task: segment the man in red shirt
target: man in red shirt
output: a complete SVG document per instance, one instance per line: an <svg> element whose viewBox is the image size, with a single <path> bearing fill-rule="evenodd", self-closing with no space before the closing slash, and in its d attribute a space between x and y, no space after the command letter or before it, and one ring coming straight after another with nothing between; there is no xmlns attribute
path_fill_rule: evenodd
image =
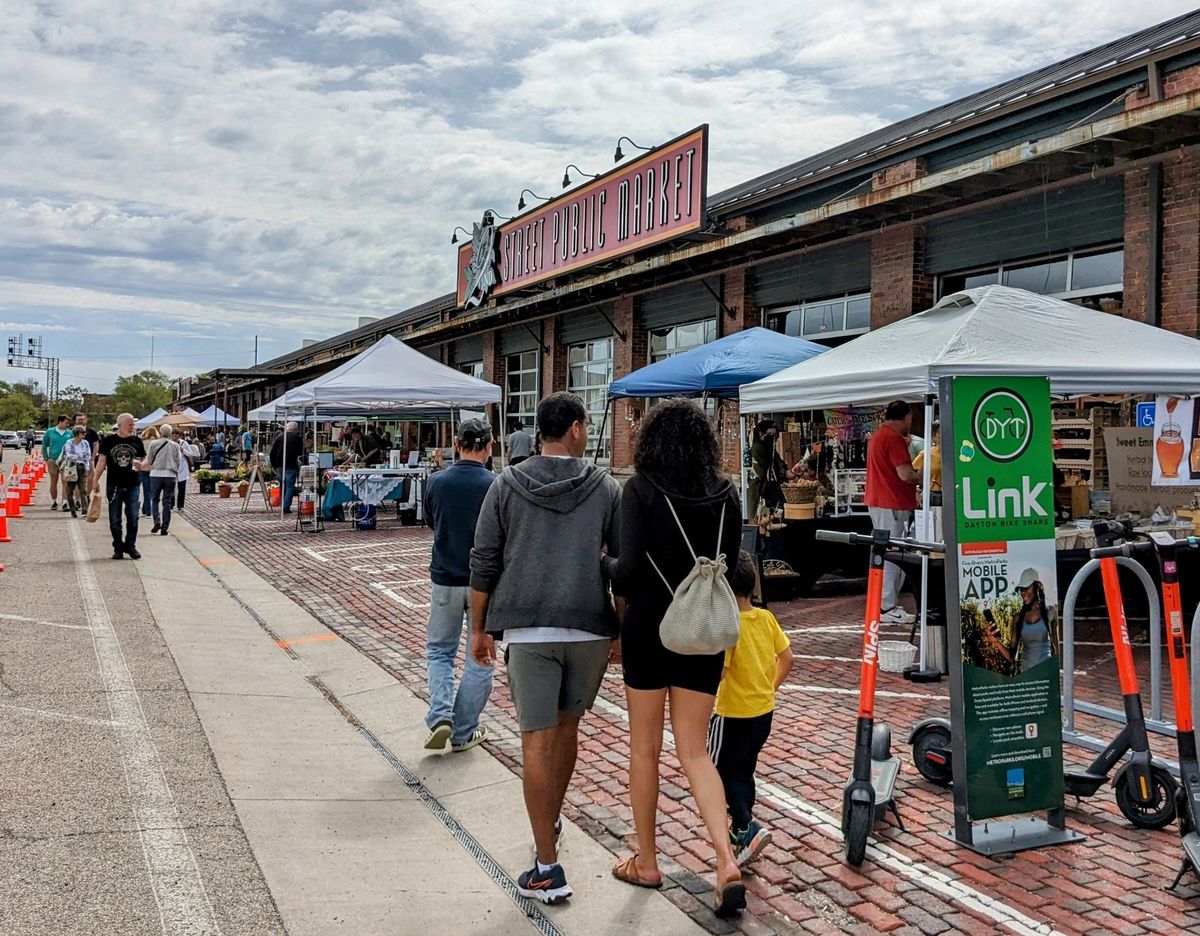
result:
<svg viewBox="0 0 1200 936"><path fill-rule="evenodd" d="M867 453L867 474L865 498L874 529L886 529L894 536L902 536L916 509L916 488L919 478L913 467L908 445L912 421L911 407L905 401L894 401L887 406L881 427L869 438ZM910 623L916 618L899 605L898 598L903 572L899 566L889 562L884 565L884 579L881 621L891 623Z"/></svg>

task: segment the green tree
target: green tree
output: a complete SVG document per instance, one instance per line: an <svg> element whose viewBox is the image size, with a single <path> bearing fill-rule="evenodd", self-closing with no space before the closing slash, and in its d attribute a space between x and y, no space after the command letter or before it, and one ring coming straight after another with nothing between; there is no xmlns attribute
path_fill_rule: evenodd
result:
<svg viewBox="0 0 1200 936"><path fill-rule="evenodd" d="M55 411L72 414L81 410L85 396L88 392L86 388L76 385L70 385L60 389L58 398L54 405Z"/></svg>
<svg viewBox="0 0 1200 936"><path fill-rule="evenodd" d="M128 412L139 418L160 407L167 408L171 402L174 381L163 372L151 370L145 370L133 375L116 377L114 391L111 397L111 408L115 413Z"/></svg>
<svg viewBox="0 0 1200 936"><path fill-rule="evenodd" d="M29 427L39 427L44 425L44 414L30 394L28 385L13 385L0 380L0 428L22 431Z"/></svg>

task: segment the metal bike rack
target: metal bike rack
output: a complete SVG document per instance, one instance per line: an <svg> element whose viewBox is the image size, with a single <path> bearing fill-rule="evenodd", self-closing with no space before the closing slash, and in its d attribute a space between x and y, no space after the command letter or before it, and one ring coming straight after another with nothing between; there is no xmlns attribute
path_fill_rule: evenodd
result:
<svg viewBox="0 0 1200 936"><path fill-rule="evenodd" d="M1078 732L1074 726L1075 710L1120 724L1126 724L1123 710L1074 700L1074 665L1075 605L1085 580L1100 567L1100 559L1090 559L1073 578L1063 602L1063 740L1094 751L1103 751L1110 743ZM1162 719L1162 673L1161 669L1162 647L1162 624L1158 592L1150 575L1142 565L1127 557L1115 557L1116 564L1132 570L1146 591L1149 609L1150 677L1150 715L1146 720L1146 730L1174 738L1176 734L1175 725ZM1167 762L1174 773L1178 766ZM1200 607L1196 614L1200 620Z"/></svg>

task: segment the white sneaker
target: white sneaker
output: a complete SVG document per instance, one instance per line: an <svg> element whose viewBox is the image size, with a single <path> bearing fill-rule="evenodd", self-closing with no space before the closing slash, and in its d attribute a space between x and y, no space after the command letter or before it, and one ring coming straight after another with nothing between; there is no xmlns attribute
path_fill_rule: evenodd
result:
<svg viewBox="0 0 1200 936"><path fill-rule="evenodd" d="M915 615L908 612L900 606L897 605L881 614L881 622L899 624L912 624L916 619Z"/></svg>
<svg viewBox="0 0 1200 936"><path fill-rule="evenodd" d="M477 746L487 739L488 733L486 727L480 727L475 730L472 735L467 741L460 743L451 743L451 751L454 753L460 753Z"/></svg>

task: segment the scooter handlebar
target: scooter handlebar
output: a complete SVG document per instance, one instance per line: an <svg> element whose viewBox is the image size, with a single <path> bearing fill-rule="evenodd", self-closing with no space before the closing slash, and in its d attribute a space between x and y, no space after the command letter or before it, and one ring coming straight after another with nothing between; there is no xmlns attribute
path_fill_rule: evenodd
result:
<svg viewBox="0 0 1200 936"><path fill-rule="evenodd" d="M814 537L818 540L851 545L860 545L871 546L875 544L874 536L859 533L824 530L817 530ZM912 549L923 552L943 552L945 548L944 544L923 542L913 539L890 537L887 544L889 548L899 549L904 548Z"/></svg>
<svg viewBox="0 0 1200 936"><path fill-rule="evenodd" d="M1155 548L1153 543L1149 541L1138 541L1140 542L1129 543L1108 547L1101 547L1090 549L1091 558L1124 557L1131 557L1134 553L1150 551Z"/></svg>

